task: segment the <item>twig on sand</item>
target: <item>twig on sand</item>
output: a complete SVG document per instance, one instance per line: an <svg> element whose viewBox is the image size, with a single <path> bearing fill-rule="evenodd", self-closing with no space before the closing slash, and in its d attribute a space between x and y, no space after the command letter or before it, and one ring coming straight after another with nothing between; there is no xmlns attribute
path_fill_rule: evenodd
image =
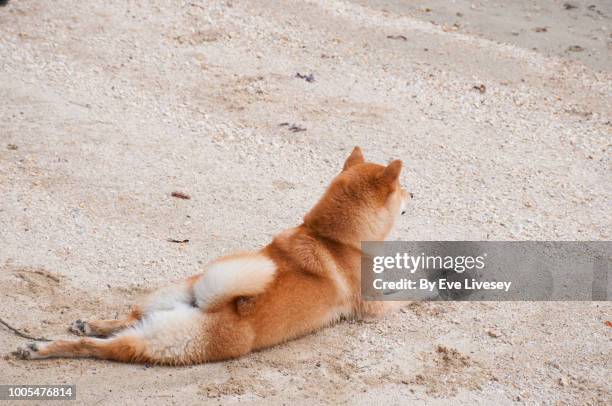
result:
<svg viewBox="0 0 612 406"><path fill-rule="evenodd" d="M184 243L188 243L189 241L189 239L177 240L179 239L168 238L167 241L169 242L182 244Z"/></svg>
<svg viewBox="0 0 612 406"><path fill-rule="evenodd" d="M15 334L21 337L32 340L37 341L44 341L48 342L52 340L42 337L35 337L25 333L13 327L1 318L0 319L0 323L4 325L4 326Z"/></svg>
<svg viewBox="0 0 612 406"><path fill-rule="evenodd" d="M175 191L171 193L171 196L177 198L186 200L190 200L191 198L190 196L185 193L177 191Z"/></svg>
<svg viewBox="0 0 612 406"><path fill-rule="evenodd" d="M302 127L298 125L293 124L287 129L290 131L295 133L298 132L306 131L306 128Z"/></svg>

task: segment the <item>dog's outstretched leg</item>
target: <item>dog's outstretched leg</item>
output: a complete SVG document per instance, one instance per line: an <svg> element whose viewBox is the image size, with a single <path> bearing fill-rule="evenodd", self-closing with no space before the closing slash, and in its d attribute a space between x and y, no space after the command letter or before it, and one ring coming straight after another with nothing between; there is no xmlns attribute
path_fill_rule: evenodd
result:
<svg viewBox="0 0 612 406"><path fill-rule="evenodd" d="M143 317L143 310L138 306L134 306L130 314L126 317L122 319L95 320L85 321L79 319L72 323L68 330L77 335L105 337L119 331L134 325L136 323Z"/></svg>
<svg viewBox="0 0 612 406"><path fill-rule="evenodd" d="M58 340L47 343L30 343L25 346L18 349L13 354L22 359L40 359L54 357L90 357L128 362L146 362L146 359L142 358L146 355L146 343L142 338L133 336L125 336L108 339L84 338L76 340Z"/></svg>

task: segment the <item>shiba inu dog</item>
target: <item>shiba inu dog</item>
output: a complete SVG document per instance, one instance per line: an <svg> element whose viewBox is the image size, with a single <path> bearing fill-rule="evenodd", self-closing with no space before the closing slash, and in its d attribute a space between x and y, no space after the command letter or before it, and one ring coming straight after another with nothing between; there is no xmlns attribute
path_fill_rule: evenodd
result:
<svg viewBox="0 0 612 406"><path fill-rule="evenodd" d="M23 359L36 359L52 357L89 357L126 362L174 365L186 365L233 358L314 332L343 318L359 318L376 317L397 306L395 302L363 301L360 294L361 241L385 240L413 195L400 186L401 160L396 160L385 166L366 162L360 148L355 147L343 167L314 208L307 213L301 225L284 231L258 252L239 253L220 258L207 265L201 274L158 290L134 307L130 315L120 320L77 320L69 329L83 338L30 344L14 352Z"/></svg>

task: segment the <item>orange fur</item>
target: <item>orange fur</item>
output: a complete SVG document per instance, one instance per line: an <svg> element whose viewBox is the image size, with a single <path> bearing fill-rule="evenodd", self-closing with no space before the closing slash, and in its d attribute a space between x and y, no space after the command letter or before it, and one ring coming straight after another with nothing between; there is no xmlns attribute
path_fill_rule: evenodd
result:
<svg viewBox="0 0 612 406"><path fill-rule="evenodd" d="M333 181L317 204L304 218L304 224L281 233L259 252L240 254L222 258L208 265L203 273L157 291L122 320L95 320L73 324L73 331L87 335L105 336L116 334L107 338L83 338L74 341L60 340L49 343L37 343L17 351L17 355L27 358L64 357L93 357L118 361L181 365L233 358L310 333L344 318L357 317L375 317L394 307L394 303L362 301L360 295L360 242L386 239L410 195L398 184L402 163L397 160L386 166L366 162L360 148L356 147L346 161L343 170Z"/></svg>

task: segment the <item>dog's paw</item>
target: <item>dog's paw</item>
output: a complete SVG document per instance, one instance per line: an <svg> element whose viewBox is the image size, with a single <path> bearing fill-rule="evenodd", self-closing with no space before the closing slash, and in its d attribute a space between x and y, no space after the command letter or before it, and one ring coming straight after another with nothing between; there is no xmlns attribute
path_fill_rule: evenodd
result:
<svg viewBox="0 0 612 406"><path fill-rule="evenodd" d="M92 334L91 328L90 327L88 323L79 319L75 321L69 326L69 331L77 335L82 336L87 336Z"/></svg>
<svg viewBox="0 0 612 406"><path fill-rule="evenodd" d="M37 354L39 350L38 343L32 342L22 347L18 347L16 351L12 352L12 355L19 359L27 360L37 358Z"/></svg>

